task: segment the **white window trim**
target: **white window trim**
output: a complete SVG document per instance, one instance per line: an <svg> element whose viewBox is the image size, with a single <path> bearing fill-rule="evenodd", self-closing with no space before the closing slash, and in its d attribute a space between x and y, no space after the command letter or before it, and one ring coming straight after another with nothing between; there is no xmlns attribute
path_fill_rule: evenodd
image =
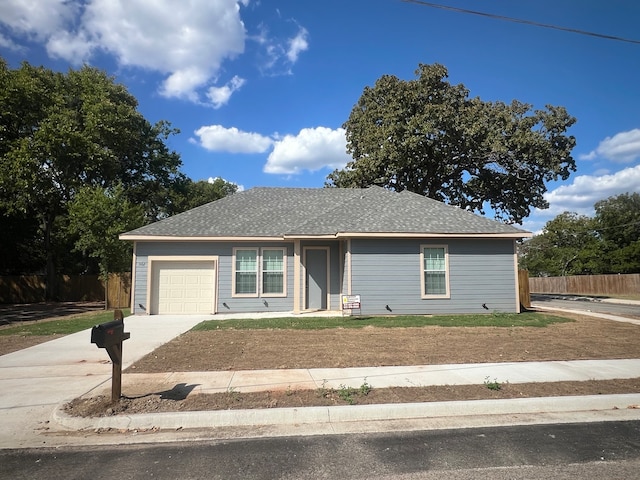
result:
<svg viewBox="0 0 640 480"><path fill-rule="evenodd" d="M249 246L245 247L234 247L232 257L232 298L282 298L287 297L287 247L256 247ZM283 253L283 293L263 293L263 263L262 259L264 250L281 250ZM257 269L256 272L256 293L236 293L236 251L252 250L256 252Z"/></svg>
<svg viewBox="0 0 640 480"><path fill-rule="evenodd" d="M260 265L259 263L259 289L261 297L270 298L282 298L287 297L287 247L261 247L259 254ZM263 269L263 254L264 250L278 250L282 251L283 257L283 289L282 293L265 293L264 290L263 274L265 273Z"/></svg>
<svg viewBox="0 0 640 480"><path fill-rule="evenodd" d="M449 260L448 245L440 244L420 244L420 277L421 299L450 299L450 275ZM424 266L424 248L443 248L445 256L445 282L446 290L445 294L426 294L425 291Z"/></svg>
<svg viewBox="0 0 640 480"><path fill-rule="evenodd" d="M243 298L258 298L260 289L259 285L260 265L260 261L259 248L255 247L234 247L232 257L232 297ZM256 291L255 293L236 293L236 276L237 272L236 267L236 259L237 251L255 251L256 253Z"/></svg>

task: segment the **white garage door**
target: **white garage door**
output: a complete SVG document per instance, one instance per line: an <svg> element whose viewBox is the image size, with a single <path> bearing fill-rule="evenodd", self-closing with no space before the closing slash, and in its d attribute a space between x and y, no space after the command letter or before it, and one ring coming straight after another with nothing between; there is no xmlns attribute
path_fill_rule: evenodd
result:
<svg viewBox="0 0 640 480"><path fill-rule="evenodd" d="M152 313L157 314L210 314L214 312L215 291L215 264L211 261L162 261L153 263L153 304Z"/></svg>

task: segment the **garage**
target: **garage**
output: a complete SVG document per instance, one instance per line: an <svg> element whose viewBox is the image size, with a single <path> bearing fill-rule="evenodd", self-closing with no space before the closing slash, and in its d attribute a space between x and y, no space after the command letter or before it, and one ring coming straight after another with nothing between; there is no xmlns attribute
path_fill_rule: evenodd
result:
<svg viewBox="0 0 640 480"><path fill-rule="evenodd" d="M216 261L153 261L152 266L152 306L150 314L211 314L215 312L215 296Z"/></svg>

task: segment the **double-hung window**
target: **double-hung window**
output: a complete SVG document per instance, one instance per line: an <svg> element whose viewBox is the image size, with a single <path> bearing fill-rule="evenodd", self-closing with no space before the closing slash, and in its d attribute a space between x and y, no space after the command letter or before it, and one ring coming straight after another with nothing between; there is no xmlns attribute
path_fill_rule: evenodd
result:
<svg viewBox="0 0 640 480"><path fill-rule="evenodd" d="M233 252L233 296L263 297L286 296L286 248L235 248Z"/></svg>
<svg viewBox="0 0 640 480"><path fill-rule="evenodd" d="M240 296L257 296L258 274L258 249L236 249L234 253L234 294Z"/></svg>
<svg viewBox="0 0 640 480"><path fill-rule="evenodd" d="M284 294L284 277L285 273L284 268L284 264L285 256L284 249L262 249L262 295L280 295Z"/></svg>
<svg viewBox="0 0 640 480"><path fill-rule="evenodd" d="M421 260L422 277L421 278L422 298L449 298L449 285L448 250L446 246L438 245L422 245L420 254Z"/></svg>

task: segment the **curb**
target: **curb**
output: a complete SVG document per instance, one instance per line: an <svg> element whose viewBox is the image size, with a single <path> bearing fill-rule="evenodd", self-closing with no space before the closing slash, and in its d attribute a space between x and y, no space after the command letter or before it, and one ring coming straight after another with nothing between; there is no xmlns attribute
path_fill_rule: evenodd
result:
<svg viewBox="0 0 640 480"><path fill-rule="evenodd" d="M227 427L250 427L341 424L351 422L368 422L398 420L415 420L488 416L553 414L566 414L582 412L620 412L614 419L624 416L626 420L640 420L640 394L620 394L614 395L552 397L444 402L318 407L207 411L121 415L106 417L72 417L65 413L60 404L53 413L53 421L63 427L73 430L93 430L104 429L127 430L170 430Z"/></svg>

